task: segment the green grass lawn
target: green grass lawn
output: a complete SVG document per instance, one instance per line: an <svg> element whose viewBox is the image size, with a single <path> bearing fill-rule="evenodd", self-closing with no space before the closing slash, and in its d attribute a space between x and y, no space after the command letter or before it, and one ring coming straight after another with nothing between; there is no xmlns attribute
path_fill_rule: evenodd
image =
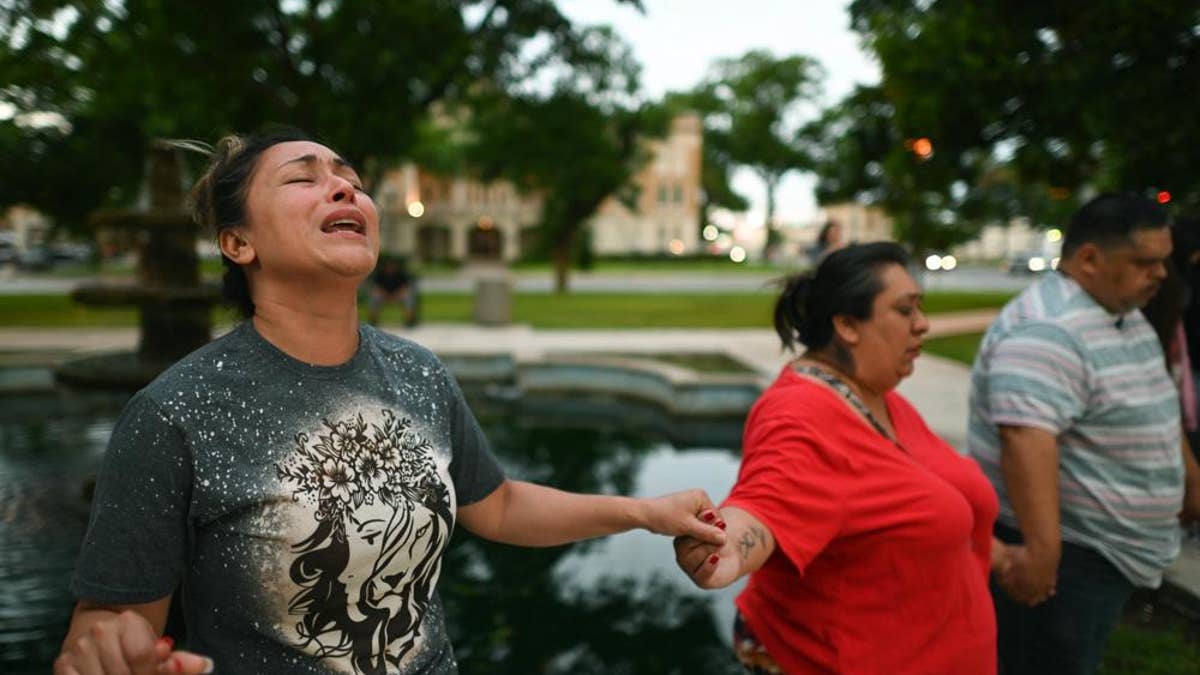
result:
<svg viewBox="0 0 1200 675"><path fill-rule="evenodd" d="M1194 675L1200 671L1200 644L1187 638L1179 628L1150 628L1126 623L1118 627L1111 637L1105 653L1102 672L1106 675Z"/></svg>
<svg viewBox="0 0 1200 675"><path fill-rule="evenodd" d="M783 268L777 265L758 262L735 263L727 258L708 258L664 259L657 258L643 259L597 259L590 270L573 269L571 273L594 273L598 274L615 273L664 273L687 274L694 273L747 274L775 274L782 276L793 273L798 270ZM552 273L552 265L547 262L520 262L512 264L512 269L519 273Z"/></svg>
<svg viewBox="0 0 1200 675"><path fill-rule="evenodd" d="M940 337L926 339L923 344L924 351L935 355L961 362L968 366L972 365L984 333L968 333L964 334Z"/></svg>
<svg viewBox="0 0 1200 675"><path fill-rule="evenodd" d="M545 328L770 328L775 294L771 290L759 292L696 293L580 293L561 295L538 293L518 293L513 296L512 322ZM76 304L65 294L0 296L0 326L46 327L136 326L138 316L133 308L91 308ZM422 321L466 323L471 321L474 297L470 294L454 293L424 293L422 297ZM930 314L1001 306L1012 294L1000 293L934 292L927 296L925 305ZM384 314L384 324L402 323L398 308L387 308ZM214 313L216 323L228 323L234 319L228 310L218 308Z"/></svg>

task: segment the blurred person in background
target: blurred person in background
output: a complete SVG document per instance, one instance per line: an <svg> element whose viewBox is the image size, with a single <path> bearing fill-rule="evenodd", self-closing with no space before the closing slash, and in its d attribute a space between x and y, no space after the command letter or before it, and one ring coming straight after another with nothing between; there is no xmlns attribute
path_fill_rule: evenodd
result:
<svg viewBox="0 0 1200 675"><path fill-rule="evenodd" d="M822 227L814 244L809 247L808 253L811 265L815 268L823 258L833 252L842 248L846 245L842 226L839 221L831 219Z"/></svg>
<svg viewBox="0 0 1200 675"><path fill-rule="evenodd" d="M381 260L375 272L371 275L368 302L368 323L378 327L384 306L390 303L395 303L402 309L405 327L411 328L417 325L418 317L419 300L415 276L409 271L404 260L388 256Z"/></svg>

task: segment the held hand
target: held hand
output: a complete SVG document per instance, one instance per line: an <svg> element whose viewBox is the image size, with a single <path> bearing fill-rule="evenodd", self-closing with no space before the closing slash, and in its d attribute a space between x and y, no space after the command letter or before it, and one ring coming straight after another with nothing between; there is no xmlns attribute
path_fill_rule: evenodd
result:
<svg viewBox="0 0 1200 675"><path fill-rule="evenodd" d="M675 537L674 544L677 565L701 589L713 589L726 587L738 579L740 575L740 566L734 544L728 542L722 546L708 544L691 537Z"/></svg>
<svg viewBox="0 0 1200 675"><path fill-rule="evenodd" d="M135 675L203 675L213 671L212 661L205 657L182 651L172 651L172 644L169 638L158 639L154 629L144 617L132 611L126 611L107 619L93 624L86 634L67 645L54 664L54 675L104 675L112 673Z"/></svg>
<svg viewBox="0 0 1200 675"><path fill-rule="evenodd" d="M716 514L713 504L706 493L699 489L693 489L643 501L643 520L645 529L657 534L672 536L685 536L694 538L702 542L719 546L725 544L726 540L723 523Z"/></svg>
<svg viewBox="0 0 1200 675"><path fill-rule="evenodd" d="M1031 554L1025 546L1015 546L1011 545L1006 547L1008 558L1008 570L1004 573L998 573L998 581L1006 593L1015 601L1030 606L1034 606L1043 602L1055 594L1057 571L1057 559L1039 559Z"/></svg>
<svg viewBox="0 0 1200 675"><path fill-rule="evenodd" d="M1001 579L1005 578L1010 572L1012 565L1012 561L1011 556L1013 547L1009 546L997 539L993 539L992 543L990 568L991 572Z"/></svg>

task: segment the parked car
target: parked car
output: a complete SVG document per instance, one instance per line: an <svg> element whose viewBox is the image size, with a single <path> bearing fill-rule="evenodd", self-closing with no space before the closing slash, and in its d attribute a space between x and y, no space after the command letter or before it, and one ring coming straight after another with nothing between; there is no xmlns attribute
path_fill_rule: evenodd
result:
<svg viewBox="0 0 1200 675"><path fill-rule="evenodd" d="M16 261L18 253L18 249L15 236L9 232L0 232L0 264L8 264Z"/></svg>
<svg viewBox="0 0 1200 675"><path fill-rule="evenodd" d="M16 261L19 268L29 271L43 271L49 269L53 266L54 260L48 247L42 246L34 246L19 252Z"/></svg>
<svg viewBox="0 0 1200 675"><path fill-rule="evenodd" d="M91 244L71 242L65 242L50 245L49 250L50 255L55 261L72 262L87 262L93 260L95 256L95 249Z"/></svg>
<svg viewBox="0 0 1200 675"><path fill-rule="evenodd" d="M1036 274L1057 268L1059 260L1058 256L1053 257L1036 252L1025 252L1014 255L1010 260L1008 268L1008 273L1013 275Z"/></svg>

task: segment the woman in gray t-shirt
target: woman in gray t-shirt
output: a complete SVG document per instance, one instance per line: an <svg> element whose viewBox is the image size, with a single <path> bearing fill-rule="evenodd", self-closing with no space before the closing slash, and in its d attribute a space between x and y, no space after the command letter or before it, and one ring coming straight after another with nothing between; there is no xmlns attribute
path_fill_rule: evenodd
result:
<svg viewBox="0 0 1200 675"><path fill-rule="evenodd" d="M456 521L483 538L521 546L551 546L641 527L664 535L688 535L720 545L725 537L708 496L698 489L648 500L568 493L504 477L457 386L432 352L359 323L356 297L379 255L379 218L354 169L333 151L296 131L223 138L193 192L195 219L215 232L225 266L225 291L246 319L239 327L181 360L132 399L114 428L72 588L79 600L55 672L61 675L120 672L227 673L456 673L436 591L442 554ZM181 592L190 651L177 650L162 634L171 598Z"/></svg>

